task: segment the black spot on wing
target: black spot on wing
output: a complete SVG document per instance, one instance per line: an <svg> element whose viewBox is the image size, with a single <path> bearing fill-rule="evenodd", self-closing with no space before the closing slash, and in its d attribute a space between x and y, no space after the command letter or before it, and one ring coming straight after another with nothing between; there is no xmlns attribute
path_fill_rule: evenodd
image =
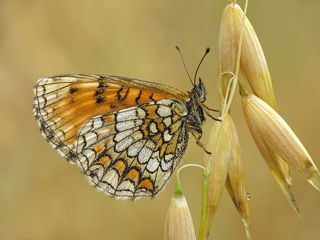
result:
<svg viewBox="0 0 320 240"><path fill-rule="evenodd" d="M77 92L78 89L76 88L70 87L69 90L70 93L73 94L76 92Z"/></svg>
<svg viewBox="0 0 320 240"><path fill-rule="evenodd" d="M99 104L105 101L105 97L102 96L98 96L96 99L96 103Z"/></svg>
<svg viewBox="0 0 320 240"><path fill-rule="evenodd" d="M157 101L153 98L154 93L152 93L149 98L150 99L153 101Z"/></svg>
<svg viewBox="0 0 320 240"><path fill-rule="evenodd" d="M100 94L104 93L104 89L103 88L99 88L98 91L97 89L94 95L95 96L102 95Z"/></svg>
<svg viewBox="0 0 320 240"><path fill-rule="evenodd" d="M123 101L128 95L130 88L124 89L124 87L121 87L117 92L117 97L118 101ZM124 95L122 97L123 91L125 91Z"/></svg>
<svg viewBox="0 0 320 240"><path fill-rule="evenodd" d="M141 97L142 93L142 91L140 88L138 96L136 97L135 102L139 105L140 104L139 101Z"/></svg>

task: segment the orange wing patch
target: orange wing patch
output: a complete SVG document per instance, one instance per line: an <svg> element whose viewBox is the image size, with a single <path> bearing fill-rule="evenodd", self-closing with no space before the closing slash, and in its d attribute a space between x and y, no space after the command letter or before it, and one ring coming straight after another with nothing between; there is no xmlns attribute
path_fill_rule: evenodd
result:
<svg viewBox="0 0 320 240"><path fill-rule="evenodd" d="M119 175L122 175L126 167L126 163L122 160L118 160L114 165L113 168L116 169Z"/></svg>
<svg viewBox="0 0 320 240"><path fill-rule="evenodd" d="M108 167L110 165L111 161L110 157L106 156L103 156L105 157L101 157L99 160L99 163L103 165L104 167Z"/></svg>
<svg viewBox="0 0 320 240"><path fill-rule="evenodd" d="M130 170L127 175L127 179L128 179L134 183L137 184L138 180L139 180L140 174L138 170L133 168L133 169Z"/></svg>
<svg viewBox="0 0 320 240"><path fill-rule="evenodd" d="M153 182L149 179L143 179L139 185L138 184L138 189L143 188L141 189L146 189L148 191L152 192L154 187L153 184Z"/></svg>

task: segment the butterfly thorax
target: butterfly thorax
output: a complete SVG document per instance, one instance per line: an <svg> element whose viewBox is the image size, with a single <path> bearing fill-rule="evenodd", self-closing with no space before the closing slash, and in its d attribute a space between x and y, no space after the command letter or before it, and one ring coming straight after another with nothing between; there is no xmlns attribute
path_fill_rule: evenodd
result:
<svg viewBox="0 0 320 240"><path fill-rule="evenodd" d="M204 112L202 108L201 103L205 101L205 91L203 87L202 83L198 85L200 86L196 86L191 90L193 91L189 92L190 101L187 102L188 115L187 119L187 123L190 129L195 131L200 134L202 133L202 125L205 120Z"/></svg>

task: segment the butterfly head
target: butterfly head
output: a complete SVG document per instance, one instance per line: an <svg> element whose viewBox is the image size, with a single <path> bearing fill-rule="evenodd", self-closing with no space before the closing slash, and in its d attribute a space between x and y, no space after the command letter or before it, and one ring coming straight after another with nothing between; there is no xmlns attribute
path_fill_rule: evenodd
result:
<svg viewBox="0 0 320 240"><path fill-rule="evenodd" d="M198 84L194 85L194 86L191 93L193 94L194 98L198 100L199 102L204 103L206 99L206 90L204 85L200 77L199 80Z"/></svg>

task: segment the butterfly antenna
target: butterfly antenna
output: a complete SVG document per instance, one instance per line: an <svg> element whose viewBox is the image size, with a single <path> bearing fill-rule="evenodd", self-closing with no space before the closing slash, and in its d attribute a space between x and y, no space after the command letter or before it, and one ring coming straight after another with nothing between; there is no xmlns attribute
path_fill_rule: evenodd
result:
<svg viewBox="0 0 320 240"><path fill-rule="evenodd" d="M196 79L198 71L203 61L209 52L210 52L210 48L208 47L207 47L205 52L198 65L195 73L194 78L193 85L197 84L196 83Z"/></svg>
<svg viewBox="0 0 320 240"><path fill-rule="evenodd" d="M179 46L176 46L176 50L177 49L179 53L184 67L190 81L193 86L194 86L194 83L193 83L190 75L188 71L183 57L182 52Z"/></svg>

